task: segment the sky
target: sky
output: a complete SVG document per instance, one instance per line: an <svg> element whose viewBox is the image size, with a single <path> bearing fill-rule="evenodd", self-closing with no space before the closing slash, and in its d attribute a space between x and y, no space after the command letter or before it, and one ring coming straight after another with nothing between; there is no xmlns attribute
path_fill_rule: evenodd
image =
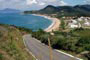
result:
<svg viewBox="0 0 90 60"><path fill-rule="evenodd" d="M36 10L41 9L48 5L60 6L71 5L72 6L77 5L90 4L90 0L0 0L0 10L7 8L17 9L22 10Z"/></svg>

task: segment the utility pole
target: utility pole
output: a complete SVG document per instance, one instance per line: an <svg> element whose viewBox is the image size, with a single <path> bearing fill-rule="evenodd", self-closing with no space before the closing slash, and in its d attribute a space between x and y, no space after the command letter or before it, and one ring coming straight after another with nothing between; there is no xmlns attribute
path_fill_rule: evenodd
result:
<svg viewBox="0 0 90 60"><path fill-rule="evenodd" d="M50 52L50 60L53 60L52 48L51 46L50 37L48 39L49 50Z"/></svg>

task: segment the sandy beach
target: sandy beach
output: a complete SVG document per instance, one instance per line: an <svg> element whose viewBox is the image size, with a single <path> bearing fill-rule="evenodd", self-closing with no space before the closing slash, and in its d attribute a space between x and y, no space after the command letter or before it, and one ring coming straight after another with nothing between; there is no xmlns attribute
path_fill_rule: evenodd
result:
<svg viewBox="0 0 90 60"><path fill-rule="evenodd" d="M41 16L48 19L52 21L52 23L48 28L44 29L44 31L49 32L55 31L59 30L60 22L61 21L57 18L54 18L49 16L37 14L34 14L32 15Z"/></svg>

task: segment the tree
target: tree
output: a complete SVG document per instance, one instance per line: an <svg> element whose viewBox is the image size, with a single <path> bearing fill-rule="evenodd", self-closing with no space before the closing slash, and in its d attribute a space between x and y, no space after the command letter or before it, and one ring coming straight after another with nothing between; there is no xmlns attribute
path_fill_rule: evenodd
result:
<svg viewBox="0 0 90 60"><path fill-rule="evenodd" d="M64 20L61 20L61 28L64 29L65 29L65 24Z"/></svg>

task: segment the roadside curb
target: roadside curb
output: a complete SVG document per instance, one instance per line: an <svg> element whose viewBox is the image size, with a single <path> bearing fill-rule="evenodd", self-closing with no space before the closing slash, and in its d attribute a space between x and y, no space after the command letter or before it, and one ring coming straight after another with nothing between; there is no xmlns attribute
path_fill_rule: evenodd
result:
<svg viewBox="0 0 90 60"><path fill-rule="evenodd" d="M26 46L25 39L24 41L24 37L23 35L23 40L26 51L33 56L34 59L35 57L35 60L39 60L34 56L35 55L31 52L30 51Z"/></svg>
<svg viewBox="0 0 90 60"><path fill-rule="evenodd" d="M67 56L75 58L79 60L84 60L79 58L78 58L70 54L63 52L59 50L55 49L55 51L56 51L63 54L67 55Z"/></svg>

